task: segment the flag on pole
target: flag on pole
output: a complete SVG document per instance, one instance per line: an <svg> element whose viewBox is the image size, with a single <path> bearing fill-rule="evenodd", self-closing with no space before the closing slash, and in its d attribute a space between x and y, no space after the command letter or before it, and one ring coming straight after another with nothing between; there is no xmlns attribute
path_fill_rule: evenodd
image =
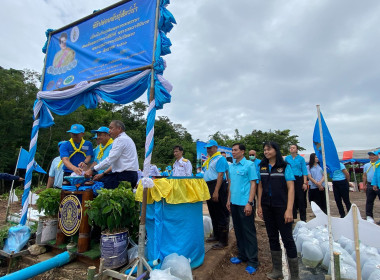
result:
<svg viewBox="0 0 380 280"><path fill-rule="evenodd" d="M325 154L327 170L331 176L335 170L340 170L340 164L338 154L333 140L326 124L323 117L322 113L320 113L323 137L324 142ZM322 150L320 133L318 119L317 119L314 130L313 137L313 144L315 152L322 166L323 166Z"/></svg>
<svg viewBox="0 0 380 280"><path fill-rule="evenodd" d="M19 169L27 169L27 166L29 158L29 153L25 149L21 148L21 152L19 158L18 163L16 168ZM33 167L34 171L36 171L40 173L46 174L46 170L45 172L36 162L34 162Z"/></svg>

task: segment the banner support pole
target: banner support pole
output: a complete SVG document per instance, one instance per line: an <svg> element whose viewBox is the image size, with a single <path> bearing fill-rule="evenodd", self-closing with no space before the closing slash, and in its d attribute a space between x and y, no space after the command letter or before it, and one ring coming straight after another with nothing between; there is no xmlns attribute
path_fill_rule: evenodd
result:
<svg viewBox="0 0 380 280"><path fill-rule="evenodd" d="M140 224L139 229L138 252L138 263L137 276L143 275L144 265L148 271L152 271L150 267L147 263L145 259L145 251L146 221L147 197L147 192L148 192L147 188L143 188L143 195L141 213ZM150 90L149 99L149 105L155 100L154 79L154 75L155 53L156 49L158 28L159 12L159 5L161 0L157 0L156 8L155 21L155 28L154 35L153 58L151 76ZM147 172L145 172L145 161L144 164L144 177Z"/></svg>
<svg viewBox="0 0 380 280"><path fill-rule="evenodd" d="M325 152L323 133L321 119L320 109L320 105L316 105L317 109L318 120L320 136L322 153L323 164L323 168L325 185L326 207L327 205L328 227L329 240L330 260L330 266L331 276L333 280L335 280L334 259L334 255L332 230L331 219L330 207L329 198L329 187L328 182L326 165Z"/></svg>

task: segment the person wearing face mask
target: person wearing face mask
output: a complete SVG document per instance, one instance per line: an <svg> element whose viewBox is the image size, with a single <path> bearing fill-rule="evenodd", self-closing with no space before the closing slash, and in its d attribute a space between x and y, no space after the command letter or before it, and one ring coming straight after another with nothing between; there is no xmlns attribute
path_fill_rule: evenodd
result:
<svg viewBox="0 0 380 280"><path fill-rule="evenodd" d="M256 157L256 151L254 150L250 150L249 153L249 160L253 162L255 164L256 170L258 177L260 177L260 166L261 160ZM254 203L254 207L253 205L254 210L252 211L256 212L256 204L257 192L255 195ZM259 184L259 180L257 180L256 182L257 186Z"/></svg>
<svg viewBox="0 0 380 280"><path fill-rule="evenodd" d="M254 150L250 150L249 153L249 160L255 163L256 169L258 172L259 174L259 165L261 162L261 160L256 157L256 151Z"/></svg>

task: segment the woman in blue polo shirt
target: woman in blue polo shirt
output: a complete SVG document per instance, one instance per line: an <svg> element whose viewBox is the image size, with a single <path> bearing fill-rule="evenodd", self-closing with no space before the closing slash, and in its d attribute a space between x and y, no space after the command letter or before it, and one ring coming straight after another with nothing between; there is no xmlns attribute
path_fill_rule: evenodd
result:
<svg viewBox="0 0 380 280"><path fill-rule="evenodd" d="M269 240L272 258L272 263L273 267L271 272L266 275L270 279L274 279L283 278L282 269L282 252L279 239L280 232L287 254L291 280L295 280L299 279L299 273L297 253L295 244L292 233L294 193L294 182L295 178L291 168L283 159L278 144L274 142L266 142L264 145L264 158L260 164L260 180L258 188L258 202L257 213L264 220Z"/></svg>
<svg viewBox="0 0 380 280"><path fill-rule="evenodd" d="M310 204L313 200L317 204L324 213L327 213L326 198L324 186L324 179L323 170L319 164L319 160L315 153L310 154L309 164L307 168L310 188L309 193L309 198Z"/></svg>
<svg viewBox="0 0 380 280"><path fill-rule="evenodd" d="M351 203L349 197L349 189L350 185L349 180L350 180L350 176L344 165L340 162L340 170L335 170L333 173L332 179L333 183L333 192L334 196L341 218L345 218L345 213L342 201L342 199L346 206L347 212L349 211L351 207Z"/></svg>

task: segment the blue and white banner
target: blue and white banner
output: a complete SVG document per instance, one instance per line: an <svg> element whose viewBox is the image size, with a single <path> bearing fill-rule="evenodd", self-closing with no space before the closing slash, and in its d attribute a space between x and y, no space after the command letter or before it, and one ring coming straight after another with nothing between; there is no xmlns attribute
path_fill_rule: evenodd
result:
<svg viewBox="0 0 380 280"><path fill-rule="evenodd" d="M155 22L157 0L132 0L101 13L95 13L93 17L86 18L56 32L52 32L48 45L45 65L42 91L49 91L77 84L83 81L90 81L129 71L153 64L153 53Z"/></svg>

